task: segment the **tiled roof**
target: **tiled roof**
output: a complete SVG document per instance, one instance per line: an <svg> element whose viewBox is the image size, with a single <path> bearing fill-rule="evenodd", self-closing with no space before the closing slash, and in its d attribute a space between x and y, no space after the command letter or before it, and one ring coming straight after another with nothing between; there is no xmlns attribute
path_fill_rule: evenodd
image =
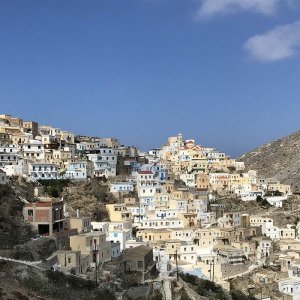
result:
<svg viewBox="0 0 300 300"><path fill-rule="evenodd" d="M142 174L149 174L153 175L154 174L150 171L140 171L137 173Z"/></svg>

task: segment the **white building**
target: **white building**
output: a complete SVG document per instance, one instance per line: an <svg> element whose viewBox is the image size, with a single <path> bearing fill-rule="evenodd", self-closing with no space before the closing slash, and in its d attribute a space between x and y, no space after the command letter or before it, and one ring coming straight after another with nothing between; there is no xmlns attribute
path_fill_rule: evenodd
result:
<svg viewBox="0 0 300 300"><path fill-rule="evenodd" d="M4 165L6 166L2 169L6 172L7 176L23 176L28 175L28 164L26 160L19 160L16 164L8 165Z"/></svg>
<svg viewBox="0 0 300 300"><path fill-rule="evenodd" d="M186 173L182 174L180 174L180 179L185 182L186 186L191 187L195 187L195 173L190 173L192 174Z"/></svg>
<svg viewBox="0 0 300 300"><path fill-rule="evenodd" d="M139 228L144 229L149 229L151 228L156 229L175 228L183 228L184 226L184 222L181 220L177 218L164 219L158 218L153 218L151 219L143 219Z"/></svg>
<svg viewBox="0 0 300 300"><path fill-rule="evenodd" d="M116 166L114 165L112 165L104 161L95 161L94 164L94 177L104 177L106 178L111 177L115 177L116 175Z"/></svg>
<svg viewBox="0 0 300 300"><path fill-rule="evenodd" d="M91 222L92 228L93 226L93 231L98 231L103 232L107 234L108 234L109 230L109 222Z"/></svg>
<svg viewBox="0 0 300 300"><path fill-rule="evenodd" d="M107 235L107 240L110 241L114 243L119 243L120 245L120 250L123 251L126 247L126 242L132 239L132 233L131 224L126 222L111 222L113 223L109 223L109 231Z"/></svg>
<svg viewBox="0 0 300 300"><path fill-rule="evenodd" d="M259 260L264 258L269 257L272 251L273 246L272 245L272 241L268 239L257 240L258 244L257 249L256 248L257 259L259 259Z"/></svg>
<svg viewBox="0 0 300 300"><path fill-rule="evenodd" d="M287 200L287 196L268 196L270 197L266 197L266 199L269 203L270 205L280 208L283 206L283 202Z"/></svg>
<svg viewBox="0 0 300 300"><path fill-rule="evenodd" d="M154 248L153 251L153 260L156 261L156 266L157 268L162 274L167 272L170 271L171 267L170 263L170 259L169 255L164 249Z"/></svg>
<svg viewBox="0 0 300 300"><path fill-rule="evenodd" d="M271 227L270 227L266 229L266 233L265 233L267 237L271 238L272 240L274 239L278 239L279 237L279 228L275 226Z"/></svg>
<svg viewBox="0 0 300 300"><path fill-rule="evenodd" d="M250 216L250 226L256 226L261 228L263 236L264 235L266 234L268 237L268 234L273 236L277 231L278 230L273 230L274 228L273 219L271 218L264 217L254 215Z"/></svg>
<svg viewBox="0 0 300 300"><path fill-rule="evenodd" d="M194 203L196 209L196 213L207 212L208 204L208 200L206 199L196 199L195 198Z"/></svg>
<svg viewBox="0 0 300 300"><path fill-rule="evenodd" d="M156 184L155 180L154 175L151 171L139 171L136 176L137 184L137 186L141 188L150 187L154 187Z"/></svg>
<svg viewBox="0 0 300 300"><path fill-rule="evenodd" d="M10 165L15 164L18 162L19 158L19 150L16 145L7 145L9 146L4 146L0 147L0 167L2 167L6 165Z"/></svg>
<svg viewBox="0 0 300 300"><path fill-rule="evenodd" d="M90 177L92 177L92 168L90 164L87 163L89 162L83 161L79 161L77 162L73 162L69 163L69 165L66 171L65 177L69 179L79 180L86 179Z"/></svg>
<svg viewBox="0 0 300 300"><path fill-rule="evenodd" d="M94 164L94 177L106 177L104 178L112 177L116 176L117 154L116 156L115 151L116 150L107 148L103 149L99 149L99 153L97 154L89 154L87 155L88 159L92 161Z"/></svg>
<svg viewBox="0 0 300 300"><path fill-rule="evenodd" d="M245 169L245 165L244 162L242 162L234 161L234 165L237 171L243 171Z"/></svg>
<svg viewBox="0 0 300 300"><path fill-rule="evenodd" d="M127 209L132 212L131 213L133 218L133 224L136 226L140 224L140 223L144 218L146 214L146 208L141 206L128 206Z"/></svg>
<svg viewBox="0 0 300 300"><path fill-rule="evenodd" d="M114 149L106 148L101 148L96 150L99 152L96 154L89 154L87 155L90 160L94 162L96 161L100 161L109 163L111 165L116 165L117 163L117 155Z"/></svg>
<svg viewBox="0 0 300 300"><path fill-rule="evenodd" d="M45 158L44 146L41 141L35 140L29 140L29 143L23 144L22 150L24 158L29 160L32 161L43 161Z"/></svg>
<svg viewBox="0 0 300 300"><path fill-rule="evenodd" d="M181 244L178 252L180 261L184 261L192 264L196 264L197 259L197 255L196 246L193 242L182 242L182 244Z"/></svg>
<svg viewBox="0 0 300 300"><path fill-rule="evenodd" d="M263 193L261 192L244 191L243 191L240 194L239 192L239 197L240 197L242 201L254 201L256 200L258 196L263 196Z"/></svg>
<svg viewBox="0 0 300 300"><path fill-rule="evenodd" d="M134 186L133 183L129 182L115 182L117 183L112 183L110 187L110 192L113 193L124 193L132 192L134 190Z"/></svg>
<svg viewBox="0 0 300 300"><path fill-rule="evenodd" d="M174 240L178 239L184 241L193 241L194 238L196 238L196 234L194 229L184 228L182 229L175 229L171 231L171 239L175 239Z"/></svg>
<svg viewBox="0 0 300 300"><path fill-rule="evenodd" d="M280 279L278 282L279 291L285 294L291 295L293 298L293 300L299 300L300 298L300 278L287 278L285 279Z"/></svg>
<svg viewBox="0 0 300 300"><path fill-rule="evenodd" d="M201 212L197 213L197 219L200 225L206 225L216 223L216 213L214 212Z"/></svg>
<svg viewBox="0 0 300 300"><path fill-rule="evenodd" d="M43 179L59 179L60 177L59 172L59 168L57 165L49 163L31 163L29 166L29 176L32 178L36 180Z"/></svg>

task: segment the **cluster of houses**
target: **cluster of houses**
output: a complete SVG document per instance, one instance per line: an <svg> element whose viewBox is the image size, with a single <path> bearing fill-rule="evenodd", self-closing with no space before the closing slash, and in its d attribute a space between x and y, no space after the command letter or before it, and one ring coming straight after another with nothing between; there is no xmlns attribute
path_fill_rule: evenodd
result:
<svg viewBox="0 0 300 300"><path fill-rule="evenodd" d="M142 152L134 147L122 146L117 139L80 136L49 126L40 126L34 122L25 122L21 119L0 114L0 183L8 181L6 177L16 175L25 177L29 180L67 178L73 180L88 180L95 177L107 178L111 193L118 196L119 202L106 205L110 222L93 222L89 216L81 216L79 212L73 217L68 216L63 202L45 197L38 197L38 201L24 204L24 219L33 225L41 236L50 236L56 239L59 250L47 260L52 267L76 274L84 274L89 270L113 262L124 270L141 272L143 280L156 269L166 275L178 268L183 271L221 283L226 287L226 280L253 271L275 255L275 245L280 248L280 255L271 261L275 267L281 268L286 276L278 278L278 272L270 271L256 273L256 278L260 284L276 283L280 291L288 295L300 297L300 240L298 240L298 224L291 224L283 227L275 225L273 218L237 211L227 211L222 203L214 204L215 195L233 197L242 201L254 201L259 197L280 210L291 193L290 186L269 178L260 178L254 170L245 171L245 165L214 149L197 145L194 140L184 140L181 134L169 138L166 144L158 149ZM120 180L120 163L124 172Z"/></svg>
<svg viewBox="0 0 300 300"><path fill-rule="evenodd" d="M126 147L120 144L117 139L111 138L101 138L80 136L76 136L72 133L50 126L41 126L36 122L27 122L9 115L0 115L0 168L5 172L7 176L21 176L29 178L30 180L57 179L63 178L83 180L94 177L105 178L117 176L117 161L118 157L137 157L137 149L134 147Z"/></svg>

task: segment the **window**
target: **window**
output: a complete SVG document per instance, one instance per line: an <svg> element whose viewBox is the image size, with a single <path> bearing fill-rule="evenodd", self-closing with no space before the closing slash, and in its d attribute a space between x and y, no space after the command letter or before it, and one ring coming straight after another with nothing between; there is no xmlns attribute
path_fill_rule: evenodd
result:
<svg viewBox="0 0 300 300"><path fill-rule="evenodd" d="M68 257L68 262L70 265L71 261L71 257Z"/></svg>
<svg viewBox="0 0 300 300"><path fill-rule="evenodd" d="M33 210L31 209L29 210L28 211L28 216L33 216Z"/></svg>
<svg viewBox="0 0 300 300"><path fill-rule="evenodd" d="M143 261L138 261L138 269L143 269Z"/></svg>

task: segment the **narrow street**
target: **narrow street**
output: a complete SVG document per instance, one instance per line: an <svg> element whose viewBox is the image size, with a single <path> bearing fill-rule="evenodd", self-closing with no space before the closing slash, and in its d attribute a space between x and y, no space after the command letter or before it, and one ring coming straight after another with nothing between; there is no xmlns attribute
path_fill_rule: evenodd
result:
<svg viewBox="0 0 300 300"><path fill-rule="evenodd" d="M172 293L171 286L172 288L171 281L172 280L164 279L163 283L163 287L165 294L165 299L168 300L172 300Z"/></svg>

